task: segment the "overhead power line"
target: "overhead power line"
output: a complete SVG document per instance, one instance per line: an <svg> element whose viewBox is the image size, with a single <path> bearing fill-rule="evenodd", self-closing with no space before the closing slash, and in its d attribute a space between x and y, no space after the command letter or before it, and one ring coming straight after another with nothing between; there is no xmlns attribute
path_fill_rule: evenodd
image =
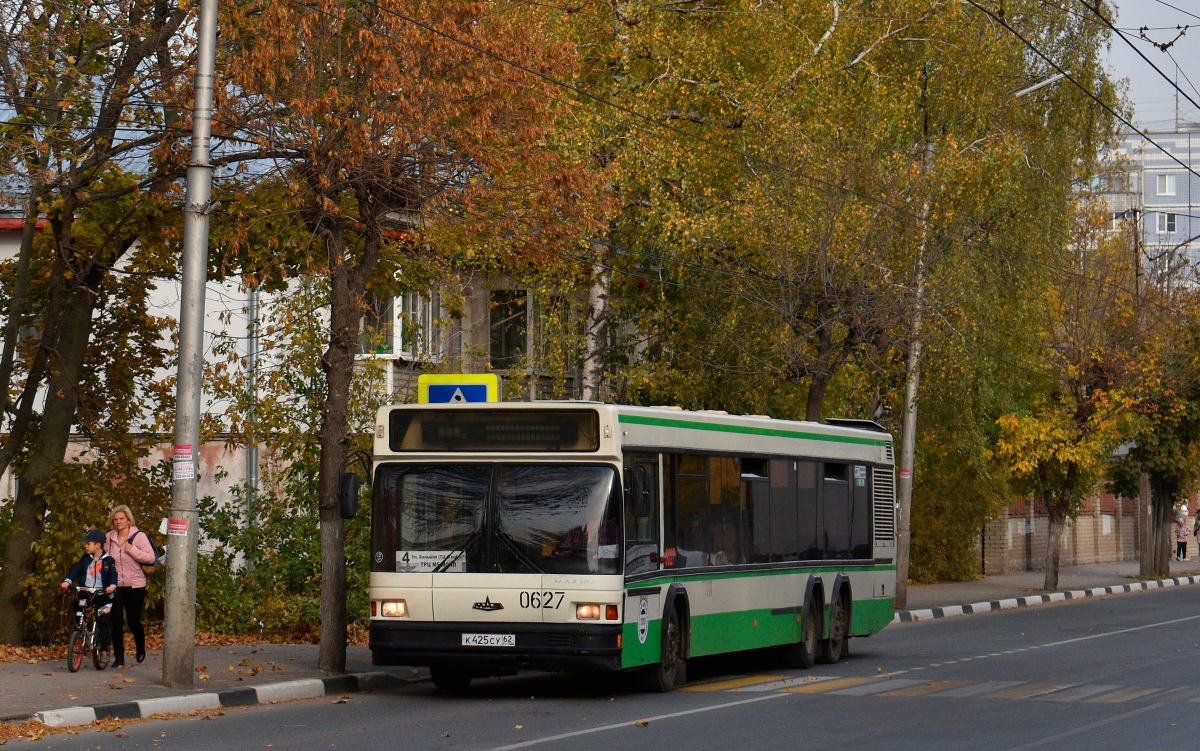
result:
<svg viewBox="0 0 1200 751"><path fill-rule="evenodd" d="M1185 10L1163 0L1155 0L1155 2L1191 17L1200 20L1200 15L1197 15L1189 11Z"/></svg>
<svg viewBox="0 0 1200 751"><path fill-rule="evenodd" d="M1191 166L1181 160L1154 140L1130 121L1106 103L1043 52L1003 18L975 0L964 1L986 15L1022 42L1027 48L1049 65L1105 111L1125 125L1161 151L1173 161L1199 179L1200 175Z"/></svg>
<svg viewBox="0 0 1200 751"><path fill-rule="evenodd" d="M1184 91L1137 47L1130 39L1112 24L1110 20L1101 13L1098 8L1092 6L1084 0L1077 0L1102 21L1105 26L1111 30L1134 51L1179 93L1183 95L1195 108L1200 109L1200 104Z"/></svg>

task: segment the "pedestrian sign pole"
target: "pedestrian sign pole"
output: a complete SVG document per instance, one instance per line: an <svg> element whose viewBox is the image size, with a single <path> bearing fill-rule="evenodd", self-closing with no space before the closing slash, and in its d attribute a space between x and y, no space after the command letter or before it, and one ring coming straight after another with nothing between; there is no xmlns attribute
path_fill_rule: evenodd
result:
<svg viewBox="0 0 1200 751"><path fill-rule="evenodd" d="M498 374L427 374L418 376L418 404L450 404L500 402L500 378Z"/></svg>

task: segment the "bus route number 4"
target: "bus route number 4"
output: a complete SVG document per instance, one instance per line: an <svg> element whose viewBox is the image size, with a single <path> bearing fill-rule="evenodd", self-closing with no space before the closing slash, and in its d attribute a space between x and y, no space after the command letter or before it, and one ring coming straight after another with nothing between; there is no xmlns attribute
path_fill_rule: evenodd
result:
<svg viewBox="0 0 1200 751"><path fill-rule="evenodd" d="M536 591L521 591L519 598L519 603L521 608L530 609L557 609L564 598L566 592L560 591L553 592L549 591L540 592Z"/></svg>

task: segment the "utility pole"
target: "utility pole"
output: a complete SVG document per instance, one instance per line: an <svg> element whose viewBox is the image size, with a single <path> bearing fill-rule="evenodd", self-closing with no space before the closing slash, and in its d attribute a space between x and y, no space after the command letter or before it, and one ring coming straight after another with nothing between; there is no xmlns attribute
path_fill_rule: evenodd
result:
<svg viewBox="0 0 1200 751"><path fill-rule="evenodd" d="M921 216L921 238L916 267L916 296L906 369L905 399L902 420L898 491L899 517L896 584L894 605L896 609L907 609L907 585L910 559L911 513L917 408L917 394L919 385L921 344L920 335L925 295L926 250L931 204L932 190L927 190ZM934 152L933 143L927 137L922 154L921 177L927 178L932 168Z"/></svg>
<svg viewBox="0 0 1200 751"><path fill-rule="evenodd" d="M187 174L183 246L181 264L181 293L176 410L173 455L171 508L168 523L168 559L165 595L163 686L192 688L194 678L195 608L198 531L196 464L199 446L199 425L202 391L205 301L211 186L210 142L214 84L217 0L201 0L198 25L192 148Z"/></svg>
<svg viewBox="0 0 1200 751"><path fill-rule="evenodd" d="M257 424L257 364L259 344L258 320L259 316L259 300L257 286L250 286L247 309L248 326L247 331L247 384L248 408L246 452L246 527L253 527L259 475L258 440L256 428Z"/></svg>

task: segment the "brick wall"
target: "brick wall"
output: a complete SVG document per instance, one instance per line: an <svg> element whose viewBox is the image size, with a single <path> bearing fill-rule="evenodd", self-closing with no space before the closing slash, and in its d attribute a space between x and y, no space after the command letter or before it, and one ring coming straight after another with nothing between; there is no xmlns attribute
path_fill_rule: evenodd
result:
<svg viewBox="0 0 1200 751"><path fill-rule="evenodd" d="M1061 562L1063 566L1136 560L1138 553L1138 532L1140 519L1136 511L1136 503L1133 499L1115 498L1106 492L1098 498L1087 499L1078 517L1068 524L1063 536ZM1040 503L1022 501L1008 507L998 516L987 522L980 535L982 573L987 575L1044 569L1049 520L1044 507ZM1194 498L1189 505L1189 525L1193 522L1198 504ZM1196 544L1193 540L1188 546L1194 551Z"/></svg>

